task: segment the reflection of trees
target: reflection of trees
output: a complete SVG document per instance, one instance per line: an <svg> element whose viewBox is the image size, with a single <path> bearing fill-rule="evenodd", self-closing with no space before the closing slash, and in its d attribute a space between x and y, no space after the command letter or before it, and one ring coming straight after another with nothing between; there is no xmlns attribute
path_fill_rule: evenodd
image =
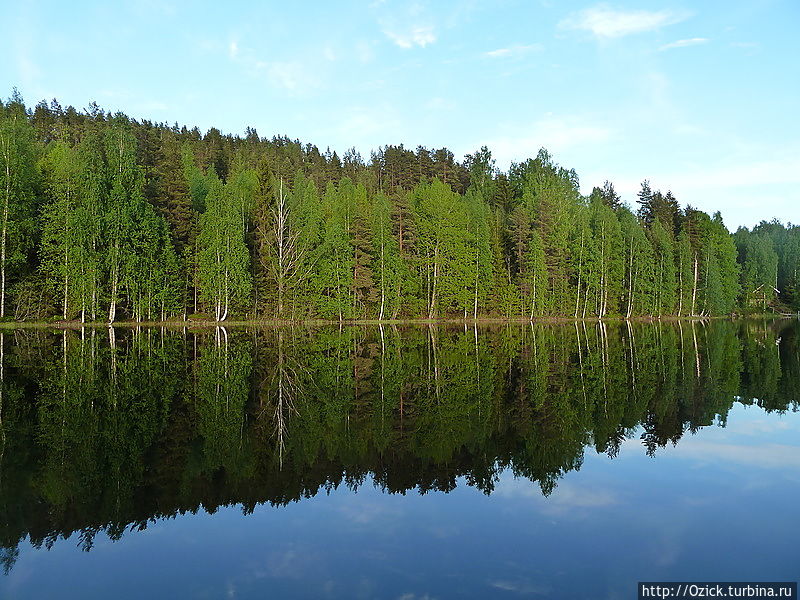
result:
<svg viewBox="0 0 800 600"><path fill-rule="evenodd" d="M249 397L252 366L252 354L249 342L244 339L232 340L225 327L218 327L209 335L196 363L196 381L193 402L197 420L197 431L201 449L197 467L202 472L216 477L229 476L247 477L250 473L249 460L250 454L246 448L247 441L245 436L246 418L245 410Z"/></svg>
<svg viewBox="0 0 800 600"><path fill-rule="evenodd" d="M79 333L63 331L49 341L49 348L40 348L43 360L36 364L16 361L25 355L12 356L11 374L14 386L29 392L10 405L12 413L26 412L25 421L15 425L4 423L11 443L19 446L14 465L2 465L0 495L7 527L2 533L4 540L28 534L35 545L51 545L60 533L81 530L80 543L86 549L91 548L95 531L103 530L115 538L121 536L135 509L137 494L146 471L147 451L162 432L175 388L181 382L167 366L175 362L174 339L167 342L152 331L117 340L116 349L101 343L100 334L84 330ZM111 352L120 352L115 363L107 354Z"/></svg>
<svg viewBox="0 0 800 600"><path fill-rule="evenodd" d="M296 362L292 348L287 348L293 336L282 329L278 329L270 344L274 349L274 354L266 373L259 376L259 408L257 416L257 422L266 424L270 439L274 440L274 453L277 457L280 469L283 465L283 459L289 427L289 421L297 412L295 405L297 400L302 394L303 387L302 376L307 376L303 366Z"/></svg>
<svg viewBox="0 0 800 600"><path fill-rule="evenodd" d="M0 537L3 565L13 565L18 541L27 534L35 545L50 545L59 537L78 531L79 544L88 550L99 530L118 538L127 527L144 528L151 519L235 503L250 511L258 502L288 503L343 484L354 488L369 479L388 492L451 490L460 478L489 494L503 468L533 481L548 495L564 474L581 466L586 448L615 457L626 440L640 437L648 453L715 422L723 423L735 399L771 410L796 409L800 379L797 325L716 321L617 325L586 323L481 329L437 327L282 329L259 331L214 330L183 335L159 330L74 331L0 335Z"/></svg>
<svg viewBox="0 0 800 600"><path fill-rule="evenodd" d="M786 410L788 406L795 406L800 396L800 354L798 346L798 326L789 326L784 321L746 321L741 325L739 336L741 341L743 364L741 394L745 402L755 404L766 410Z"/></svg>

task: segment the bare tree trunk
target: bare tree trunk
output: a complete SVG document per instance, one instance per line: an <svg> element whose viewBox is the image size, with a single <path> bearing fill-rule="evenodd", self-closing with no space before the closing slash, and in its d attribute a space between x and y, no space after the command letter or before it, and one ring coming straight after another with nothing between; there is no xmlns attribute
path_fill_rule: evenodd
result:
<svg viewBox="0 0 800 600"><path fill-rule="evenodd" d="M629 255L629 266L628 289L628 305L626 313L626 319L629 319L632 313L633 307L633 294L634 284L633 277L634 279L633 270L633 237L631 240Z"/></svg>
<svg viewBox="0 0 800 600"><path fill-rule="evenodd" d="M224 276L224 310L222 315L219 321L224 321L227 317L229 305L229 295L228 276L229 276L227 268L226 268Z"/></svg>
<svg viewBox="0 0 800 600"><path fill-rule="evenodd" d="M605 250L606 250L605 243L605 226L603 225L601 232L601 269L600 298L599 317L602 318L605 316L607 309L607 302L608 294L606 277L607 273L606 273Z"/></svg>
<svg viewBox="0 0 800 600"><path fill-rule="evenodd" d="M574 314L574 319L577 319L579 311L580 300L581 290L582 268L582 262L584 246L583 231L581 233L581 248L579 258L579 266L577 286L576 295L576 302Z"/></svg>
<svg viewBox="0 0 800 600"><path fill-rule="evenodd" d="M118 277L116 267L112 267L112 273L111 296L109 311L109 315L108 320L110 324L114 323L116 314L117 300Z"/></svg>
<svg viewBox="0 0 800 600"><path fill-rule="evenodd" d="M9 208L11 188L10 149L10 140L6 139L3 144L6 176L6 186L3 204L2 221L2 230L0 236L0 318L4 317L5 313L6 271L6 254L7 232Z"/></svg>
<svg viewBox="0 0 800 600"><path fill-rule="evenodd" d="M379 320L382 321L384 316L385 304L385 262L384 258L385 250L385 244L383 238L383 231L381 237L381 302L380 307Z"/></svg>
<svg viewBox="0 0 800 600"><path fill-rule="evenodd" d="M285 256L285 245L286 241L285 237L286 229L286 212L285 201L283 193L283 182L281 178L279 197L275 217L275 226L277 230L276 241L277 248L278 270L277 284L278 290L278 317L282 316L283 312L283 299L285 280L285 266L284 262Z"/></svg>
<svg viewBox="0 0 800 600"><path fill-rule="evenodd" d="M436 315L436 302L437 298L436 295L437 291L438 271L439 264L438 263L438 255L439 249L437 244L434 254L433 278L431 296L428 319L434 319Z"/></svg>
<svg viewBox="0 0 800 600"><path fill-rule="evenodd" d="M695 357L696 373L696 377L699 379L701 375L700 366L700 362L699 351L697 341L696 332L695 321L692 321L691 324L693 340L693 344Z"/></svg>
<svg viewBox="0 0 800 600"><path fill-rule="evenodd" d="M478 286L479 274L478 249L476 245L475 271L475 277L474 298L473 319L477 322L478 298Z"/></svg>
<svg viewBox="0 0 800 600"><path fill-rule="evenodd" d="M64 320L67 320L68 316L68 278L66 270L67 270L67 254L65 251L65 265L64 288L63 313Z"/></svg>
<svg viewBox="0 0 800 600"><path fill-rule="evenodd" d="M583 319L585 319L586 315L587 308L588 302L588 298L590 286L586 285L585 289L585 293L583 309L581 317Z"/></svg>
<svg viewBox="0 0 800 600"><path fill-rule="evenodd" d="M697 255L695 252L694 257L694 275L692 293L691 314L693 317L696 313L696 298L698 279L698 264Z"/></svg>

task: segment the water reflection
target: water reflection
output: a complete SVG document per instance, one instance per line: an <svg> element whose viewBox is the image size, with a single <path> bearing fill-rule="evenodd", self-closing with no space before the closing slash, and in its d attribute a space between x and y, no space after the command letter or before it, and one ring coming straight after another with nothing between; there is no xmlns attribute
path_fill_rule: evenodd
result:
<svg viewBox="0 0 800 600"><path fill-rule="evenodd" d="M6 571L13 567L21 539L49 549L57 539L77 533L81 548L90 551L98 531L115 538L177 514L241 504L247 513L262 503L284 505L342 485L355 489L368 480L387 493L454 489L459 478L490 495L504 471L523 477L547 497L566 473L580 468L586 451L616 456L625 440L640 439L648 455L702 427L724 422L734 403L755 404L765 411L797 410L800 369L796 322L712 322L511 326L491 328L369 327L172 331L166 329L49 331L31 330L0 333L0 539Z"/></svg>

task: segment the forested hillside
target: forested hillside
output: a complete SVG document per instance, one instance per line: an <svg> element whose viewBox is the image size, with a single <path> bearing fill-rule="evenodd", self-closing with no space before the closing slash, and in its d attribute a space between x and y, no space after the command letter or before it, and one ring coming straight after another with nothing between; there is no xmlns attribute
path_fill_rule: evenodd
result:
<svg viewBox="0 0 800 600"><path fill-rule="evenodd" d="M213 319L328 319L605 317L722 315L737 312L800 309L800 227L773 222L729 234L718 211L712 217L642 183L635 209L622 203L610 182L582 197L575 171L559 166L545 150L500 172L486 147L458 162L450 150L383 146L365 160L353 149L342 155L283 137L263 138L250 127L244 137L130 119L122 114L107 114L93 103L85 112L43 102L28 110L16 93L0 106L0 318L17 320L76 319L83 321L154 321L198 315Z"/></svg>

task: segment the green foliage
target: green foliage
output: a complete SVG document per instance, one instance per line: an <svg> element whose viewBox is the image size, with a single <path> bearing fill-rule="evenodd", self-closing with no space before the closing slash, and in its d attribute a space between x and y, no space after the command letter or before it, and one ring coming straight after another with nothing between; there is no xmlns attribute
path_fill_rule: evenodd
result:
<svg viewBox="0 0 800 600"><path fill-rule="evenodd" d="M37 165L38 146L36 142L34 129L29 121L21 99L16 93L0 111L0 318L5 317L7 288L11 278L27 267L28 250L35 245L34 238L35 226L33 218L35 198L39 188L39 175Z"/></svg>
<svg viewBox="0 0 800 600"><path fill-rule="evenodd" d="M765 222L731 236L718 213L712 216L691 207L681 210L675 197L642 183L636 214L626 206L609 181L583 198L575 171L559 166L546 150L500 173L486 146L458 163L450 150L386 146L373 153L367 164L353 148L343 155L279 137L266 140L250 129L245 137L136 122L121 114L109 115L93 104L85 113L41 103L29 114L17 95L0 112L0 316L9 296L16 314L42 314L56 307L62 318L158 320L205 310L221 321L230 317L298 319L502 318L644 316L706 316L730 314L736 310L800 310L800 235L796 226Z"/></svg>
<svg viewBox="0 0 800 600"><path fill-rule="evenodd" d="M212 312L217 321L225 321L230 311L248 308L252 286L252 281L249 269L249 254L245 241L242 193L241 185L234 182L224 185L212 170L207 176L207 194L205 198L206 210L200 217L199 250L198 260L199 269L200 298L205 307Z"/></svg>

